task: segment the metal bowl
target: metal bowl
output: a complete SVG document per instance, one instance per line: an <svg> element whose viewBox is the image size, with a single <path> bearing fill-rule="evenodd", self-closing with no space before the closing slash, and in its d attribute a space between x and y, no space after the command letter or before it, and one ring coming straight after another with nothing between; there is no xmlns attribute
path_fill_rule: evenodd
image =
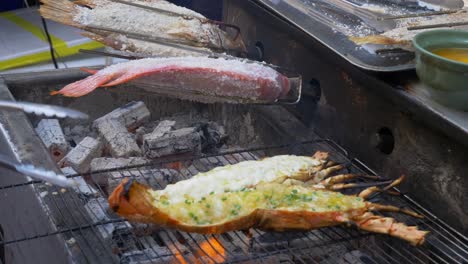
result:
<svg viewBox="0 0 468 264"><path fill-rule="evenodd" d="M468 64L447 59L430 52L438 48L468 48L468 32L455 30L432 30L420 33L415 36L413 40L413 44L416 50L416 72L422 82L426 84L431 97L436 101L444 105L461 110L468 111Z"/></svg>

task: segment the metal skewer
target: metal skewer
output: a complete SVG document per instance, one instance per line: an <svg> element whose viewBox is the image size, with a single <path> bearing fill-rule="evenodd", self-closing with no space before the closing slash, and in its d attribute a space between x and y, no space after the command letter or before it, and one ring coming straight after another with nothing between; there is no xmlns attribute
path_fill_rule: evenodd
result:
<svg viewBox="0 0 468 264"><path fill-rule="evenodd" d="M414 30L430 29L435 28L448 27L452 27L468 25L468 21L462 21L464 22L460 22L444 23L436 24L424 25L407 27L407 30L411 31Z"/></svg>
<svg viewBox="0 0 468 264"><path fill-rule="evenodd" d="M217 56L223 56L221 52L241 53L244 51L228 49L221 47L215 46L208 43L199 42L195 41L189 42L190 41L177 40L152 36L115 29L111 28L94 26L89 26L89 25L85 27L85 30L92 32L95 31L102 31L120 34L124 35L129 38L135 39L158 44L191 51L211 56L214 53L212 52L200 49L203 48L208 48L217 51ZM196 43L198 45L192 45Z"/></svg>
<svg viewBox="0 0 468 264"><path fill-rule="evenodd" d="M408 18L421 17L434 16L439 15L450 14L455 13L460 11L458 10L446 10L442 11L439 11L427 12L415 14L411 14L399 15L383 17L378 18L378 20L391 20Z"/></svg>
<svg viewBox="0 0 468 264"><path fill-rule="evenodd" d="M140 59L145 58L145 56L141 56L127 55L113 53L105 51L91 50L79 49L79 52L82 53L91 54L93 55L106 56L123 59L132 60Z"/></svg>

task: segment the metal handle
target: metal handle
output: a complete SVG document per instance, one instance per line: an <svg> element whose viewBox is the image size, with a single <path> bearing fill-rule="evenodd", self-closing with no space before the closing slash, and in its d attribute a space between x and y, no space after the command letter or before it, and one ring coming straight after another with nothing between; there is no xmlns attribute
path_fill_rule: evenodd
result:
<svg viewBox="0 0 468 264"><path fill-rule="evenodd" d="M58 106L49 105L32 103L26 102L20 102L8 101L0 100L0 109L15 109L23 111L29 113L37 115L43 115L47 117L67 118L80 119L88 119L88 115L78 111L71 109Z"/></svg>
<svg viewBox="0 0 468 264"><path fill-rule="evenodd" d="M35 179L42 180L61 187L70 187L79 185L80 184L73 179L70 179L61 174L58 174L52 171L43 169L42 168L38 168L32 165L17 164L11 161L9 161L4 157L0 155L0 166L8 169L25 175Z"/></svg>

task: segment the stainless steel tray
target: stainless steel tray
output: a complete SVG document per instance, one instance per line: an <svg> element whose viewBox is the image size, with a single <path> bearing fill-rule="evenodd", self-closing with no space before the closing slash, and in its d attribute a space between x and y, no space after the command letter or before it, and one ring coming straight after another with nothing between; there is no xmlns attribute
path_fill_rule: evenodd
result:
<svg viewBox="0 0 468 264"><path fill-rule="evenodd" d="M398 15L416 15L431 12L428 8L421 6L418 0L403 1L399 0L250 0L266 9L299 28L315 39L323 44L354 65L366 70L382 72L389 72L406 70L414 68L414 53L395 45L379 45L369 44L362 46L357 44L350 40L347 34L355 30L365 31L369 35L378 34L395 27L395 20L381 19L393 14L384 15L362 7L372 5L385 6L394 10L398 10ZM464 6L462 0L430 0L424 2L438 2L443 9L458 9Z"/></svg>

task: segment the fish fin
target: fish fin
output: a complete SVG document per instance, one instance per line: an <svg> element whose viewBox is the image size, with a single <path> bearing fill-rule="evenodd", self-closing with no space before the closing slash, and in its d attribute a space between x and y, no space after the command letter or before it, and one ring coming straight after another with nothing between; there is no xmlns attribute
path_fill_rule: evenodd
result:
<svg viewBox="0 0 468 264"><path fill-rule="evenodd" d="M81 69L80 67L80 70L91 74L95 74L100 70L96 70L82 67Z"/></svg>
<svg viewBox="0 0 468 264"><path fill-rule="evenodd" d="M106 87L113 86L120 84L125 83L134 79L154 74L161 73L165 71L171 70L171 67L169 67L162 69L158 68L158 69L147 70L143 70L139 69L139 70L135 69L129 70L128 68L127 72L110 82L109 82L104 85L102 85L102 87Z"/></svg>
<svg viewBox="0 0 468 264"><path fill-rule="evenodd" d="M128 72L124 74L110 82L109 82L104 85L101 86L104 87L108 87L113 86L124 83L131 80L136 78L140 76L142 74L138 73L132 72Z"/></svg>
<svg viewBox="0 0 468 264"><path fill-rule="evenodd" d="M116 74L101 74L97 73L84 79L70 84L58 91L54 91L49 94L54 95L60 94L67 97L80 97L89 93L93 91L97 88L110 81L116 77Z"/></svg>

